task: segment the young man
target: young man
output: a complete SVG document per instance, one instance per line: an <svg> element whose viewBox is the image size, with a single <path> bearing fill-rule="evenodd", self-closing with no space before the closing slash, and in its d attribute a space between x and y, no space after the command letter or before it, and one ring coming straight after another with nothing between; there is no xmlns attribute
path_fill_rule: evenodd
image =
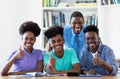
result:
<svg viewBox="0 0 120 79"><path fill-rule="evenodd" d="M83 14L77 11L76 11L72 13L70 19L70 25L66 26L64 26L64 32L63 36L65 41L65 47L70 48L76 49L75 50L78 58L80 58L81 52L82 49L85 44L85 36L83 32L84 26L84 19Z"/></svg>
<svg viewBox="0 0 120 79"><path fill-rule="evenodd" d="M112 49L109 47L103 44L102 43L99 36L99 31L97 27L95 26L89 26L84 29L85 37L87 45L83 48L81 59L80 58L81 72L84 74L96 74L98 73L104 75L113 75L117 74L118 69L117 62L116 62L114 54Z"/></svg>
<svg viewBox="0 0 120 79"><path fill-rule="evenodd" d="M65 50L63 46L64 46L63 30L63 28L58 26L53 26L55 27L50 27L46 32L45 30L45 35L48 39L52 48L52 51L48 52L49 53L44 54L44 58L45 70L50 74L67 74L69 72L73 72L80 73L80 68L79 61L75 52L74 49L70 48L65 48Z"/></svg>

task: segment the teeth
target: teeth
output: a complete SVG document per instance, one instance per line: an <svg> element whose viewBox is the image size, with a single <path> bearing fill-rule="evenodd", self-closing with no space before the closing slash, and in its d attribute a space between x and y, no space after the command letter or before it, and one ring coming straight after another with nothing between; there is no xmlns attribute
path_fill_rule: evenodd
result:
<svg viewBox="0 0 120 79"><path fill-rule="evenodd" d="M26 44L26 46L31 46L31 44Z"/></svg>
<svg viewBox="0 0 120 79"><path fill-rule="evenodd" d="M94 46L94 44L90 44L90 46Z"/></svg>
<svg viewBox="0 0 120 79"><path fill-rule="evenodd" d="M57 49L61 47L62 46L56 46Z"/></svg>

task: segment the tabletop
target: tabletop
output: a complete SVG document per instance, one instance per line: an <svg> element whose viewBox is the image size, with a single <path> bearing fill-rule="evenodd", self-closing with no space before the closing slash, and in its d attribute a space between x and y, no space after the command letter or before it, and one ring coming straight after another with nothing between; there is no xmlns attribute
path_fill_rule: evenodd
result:
<svg viewBox="0 0 120 79"><path fill-rule="evenodd" d="M0 76L0 79L120 79L120 73L114 76L109 76L95 77L76 77L62 76L50 76L36 77L28 77L17 75L4 76Z"/></svg>

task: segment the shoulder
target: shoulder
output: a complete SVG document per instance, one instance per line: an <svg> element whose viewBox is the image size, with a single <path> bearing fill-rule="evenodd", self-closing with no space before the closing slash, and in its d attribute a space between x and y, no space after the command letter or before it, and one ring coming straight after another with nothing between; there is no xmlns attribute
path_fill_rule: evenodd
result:
<svg viewBox="0 0 120 79"><path fill-rule="evenodd" d="M62 27L64 28L64 31L71 30L73 28L69 25L67 26Z"/></svg>
<svg viewBox="0 0 120 79"><path fill-rule="evenodd" d="M15 55L17 50L16 50L12 52L11 52L8 58L7 57L8 61L13 55Z"/></svg>
<svg viewBox="0 0 120 79"><path fill-rule="evenodd" d="M106 51L106 50L109 51L114 51L107 45L102 44L101 46L101 50Z"/></svg>
<svg viewBox="0 0 120 79"><path fill-rule="evenodd" d="M100 44L99 51L106 55L107 55L110 54L108 55L112 54L113 56L113 52L114 53L112 49L107 45L102 44L101 46Z"/></svg>
<svg viewBox="0 0 120 79"><path fill-rule="evenodd" d="M70 54L74 54L75 52L76 51L72 48L66 48L65 47L64 52Z"/></svg>
<svg viewBox="0 0 120 79"><path fill-rule="evenodd" d="M43 51L39 49L34 49L33 52L34 53L43 55Z"/></svg>

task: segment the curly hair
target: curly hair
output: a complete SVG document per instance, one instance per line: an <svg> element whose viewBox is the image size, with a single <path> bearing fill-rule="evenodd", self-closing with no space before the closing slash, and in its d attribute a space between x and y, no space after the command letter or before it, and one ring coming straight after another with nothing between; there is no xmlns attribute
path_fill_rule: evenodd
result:
<svg viewBox="0 0 120 79"><path fill-rule="evenodd" d="M44 32L44 34L47 38L48 39L49 39L57 35L58 34L60 34L63 38L63 27L61 26L53 26L51 27L47 30Z"/></svg>
<svg viewBox="0 0 120 79"><path fill-rule="evenodd" d="M86 27L86 29L85 27L83 31L84 33L89 32L93 32L97 33L98 36L99 34L99 29L96 27L98 26L90 25Z"/></svg>
<svg viewBox="0 0 120 79"><path fill-rule="evenodd" d="M34 33L35 37L38 36L39 36L39 35L41 31L41 30L37 23L31 21L27 21L22 24L21 25L19 29L20 36L21 34L22 36L25 32L29 31L33 33Z"/></svg>

